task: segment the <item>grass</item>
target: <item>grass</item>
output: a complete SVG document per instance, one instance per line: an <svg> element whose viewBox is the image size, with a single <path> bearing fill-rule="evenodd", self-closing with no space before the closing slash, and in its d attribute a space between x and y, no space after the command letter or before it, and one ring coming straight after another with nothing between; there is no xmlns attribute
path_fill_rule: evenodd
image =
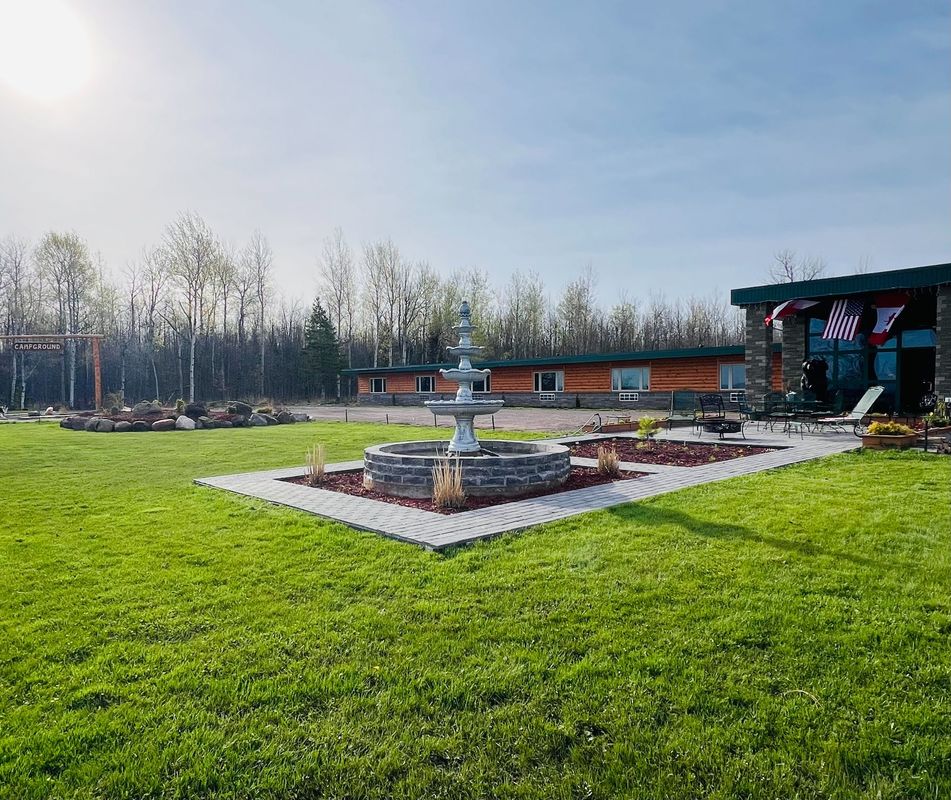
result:
<svg viewBox="0 0 951 800"><path fill-rule="evenodd" d="M365 444L395 438L431 437L432 429L330 423L264 429L157 434L85 434L42 425L0 426L0 798L697 798L936 798L951 796L951 459L904 453L853 454L694 489L553 524L440 556L299 513L191 485L195 476L302 463L308 445L325 441L330 461L356 457Z"/></svg>

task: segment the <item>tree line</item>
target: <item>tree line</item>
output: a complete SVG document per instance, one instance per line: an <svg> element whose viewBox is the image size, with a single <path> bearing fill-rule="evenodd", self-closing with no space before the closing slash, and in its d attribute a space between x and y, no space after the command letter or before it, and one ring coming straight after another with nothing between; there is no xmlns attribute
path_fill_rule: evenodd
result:
<svg viewBox="0 0 951 800"><path fill-rule="evenodd" d="M537 271L515 271L504 285L493 286L485 269L473 268L442 275L425 261L409 260L389 238L352 248L339 228L326 240L314 263L319 289L310 307L284 297L275 284L273 252L265 235L255 230L240 247L223 241L198 214L182 213L120 275L113 275L80 235L71 231L50 231L33 244L12 234L0 240L0 319L3 335L103 333L102 374L109 405L149 398L168 403L178 399L328 400L353 396L353 382L340 375L343 368L446 361L445 348L454 343L459 304L468 298L487 359L508 359L742 343L742 316L721 297L667 299L662 292L650 290L642 298L620 290L609 308L598 304L596 270L586 267L554 297ZM92 405L93 378L89 343L69 340L62 354L15 351L9 341L0 343L0 404L18 408L58 402L75 408Z"/></svg>

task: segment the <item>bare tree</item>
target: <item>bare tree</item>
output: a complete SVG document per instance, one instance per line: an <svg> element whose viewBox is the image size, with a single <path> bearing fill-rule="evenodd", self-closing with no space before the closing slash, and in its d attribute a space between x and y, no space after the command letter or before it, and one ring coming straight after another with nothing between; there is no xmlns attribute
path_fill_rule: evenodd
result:
<svg viewBox="0 0 951 800"><path fill-rule="evenodd" d="M774 256L774 262L769 269L769 276L773 283L781 283L810 280L822 277L826 273L827 265L820 257L798 257L796 253L789 249L784 249L777 252Z"/></svg>
<svg viewBox="0 0 951 800"><path fill-rule="evenodd" d="M345 342L347 350L347 365L352 368L353 350L353 330L356 313L355 290L355 274L352 252L344 237L342 230L338 227L324 242L322 255L320 261L320 286L335 325L336 336ZM337 397L341 396L341 377L338 373L337 382Z"/></svg>
<svg viewBox="0 0 951 800"><path fill-rule="evenodd" d="M257 314L256 327L259 339L258 364L258 393L262 398L265 394L266 316L271 291L273 255L268 240L259 230L255 230L241 254L242 270L248 271L252 285Z"/></svg>
<svg viewBox="0 0 951 800"><path fill-rule="evenodd" d="M57 325L59 332L67 334L81 333L89 290L88 284L92 276L92 266L86 242L74 232L61 233L49 232L41 240L37 247L36 260L42 271L49 279L56 297ZM67 341L67 349L69 380L67 397L65 369L62 374L61 387L63 398L72 408L75 403L76 368L76 341L71 339Z"/></svg>
<svg viewBox="0 0 951 800"><path fill-rule="evenodd" d="M220 257L219 242L206 222L196 214L187 211L166 228L164 239L170 270L182 294L179 300L179 308L182 324L181 330L187 338L188 348L188 396L190 403L195 401L195 362L197 341L203 330L203 319L208 283Z"/></svg>

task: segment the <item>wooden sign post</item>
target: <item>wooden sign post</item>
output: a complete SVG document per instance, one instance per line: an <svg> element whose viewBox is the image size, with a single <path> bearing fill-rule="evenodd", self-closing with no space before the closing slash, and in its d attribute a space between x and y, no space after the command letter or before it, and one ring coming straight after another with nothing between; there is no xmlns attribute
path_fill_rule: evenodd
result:
<svg viewBox="0 0 951 800"><path fill-rule="evenodd" d="M17 335L0 335L0 340L12 341L14 351L29 352L62 352L64 348L64 342L70 340L91 340L94 372L94 385L95 407L98 411L102 406L102 390L100 345L103 335L99 334L19 334Z"/></svg>

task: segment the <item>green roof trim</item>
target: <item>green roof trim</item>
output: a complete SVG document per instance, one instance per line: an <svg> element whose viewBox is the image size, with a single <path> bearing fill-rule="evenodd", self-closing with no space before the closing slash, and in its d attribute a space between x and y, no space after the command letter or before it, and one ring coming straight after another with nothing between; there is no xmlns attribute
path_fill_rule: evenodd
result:
<svg viewBox="0 0 951 800"><path fill-rule="evenodd" d="M905 289L925 288L945 284L951 284L951 263L871 273L742 288L731 290L731 305L742 306L760 303L780 303L788 300L837 296Z"/></svg>
<svg viewBox="0 0 951 800"><path fill-rule="evenodd" d="M623 362L702 357L742 356L746 353L743 345L722 346L627 352L586 354L582 355L494 361L481 361L473 365L479 368L529 367L557 366L588 363ZM455 362L417 365L386 366L346 369L341 372L347 375L376 374L386 374L412 372L432 372L442 368L448 369L455 366ZM774 350L778 351L781 344L775 343Z"/></svg>

